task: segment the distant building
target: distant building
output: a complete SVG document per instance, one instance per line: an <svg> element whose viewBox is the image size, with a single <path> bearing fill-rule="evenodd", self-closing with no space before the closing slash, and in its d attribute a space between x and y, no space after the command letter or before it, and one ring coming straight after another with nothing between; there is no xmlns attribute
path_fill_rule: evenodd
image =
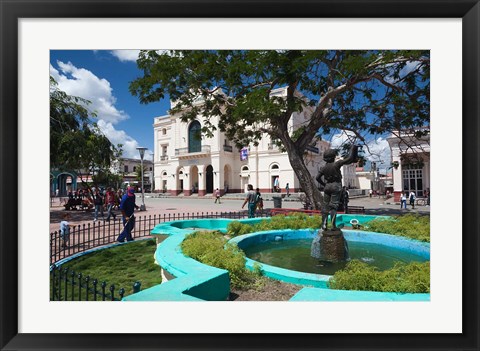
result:
<svg viewBox="0 0 480 351"><path fill-rule="evenodd" d="M365 171L363 167L357 167L356 170L356 181L358 185L358 188L361 189L374 190L374 183L375 175L373 171Z"/></svg>
<svg viewBox="0 0 480 351"><path fill-rule="evenodd" d="M415 136L415 131L402 131L399 133L397 132L387 139L391 150L392 160L393 186L394 200L399 201L401 193L414 191L417 197L424 197L426 190L430 188L430 134L417 138ZM423 128L422 131L429 131L429 128Z"/></svg>
<svg viewBox="0 0 480 351"><path fill-rule="evenodd" d="M273 192L276 185L285 193L285 184L289 183L290 192L300 192L300 184L290 164L287 153L281 151L267 133L260 141L258 146L246 145L239 150L233 144L224 134L218 130L214 131L212 139L201 136L202 120L200 115L196 120L186 123L181 121L180 114L162 116L154 118L154 163L155 191L187 196L194 194L201 196L213 193L216 188L220 189L221 193L230 192L238 193L245 192L248 184L252 184L254 188L259 188L263 192ZM307 147L305 158L306 166L314 178L323 162L322 154L330 145L324 141L320 141ZM309 118L311 111L306 110L293 114L289 122L289 129L291 133ZM286 92L285 88L273 90L272 95L285 96ZM218 124L218 120L211 120L214 125Z"/></svg>
<svg viewBox="0 0 480 351"><path fill-rule="evenodd" d="M132 158L121 158L114 162L112 169L112 173L122 175L122 187L131 186L141 187L141 181L138 177L137 171L141 169L141 160ZM144 173L144 186L146 191L152 190L153 172L153 162L149 160L143 159Z"/></svg>
<svg viewBox="0 0 480 351"><path fill-rule="evenodd" d="M350 189L358 188L358 184L356 174L356 165L357 164L353 163L351 164L345 165L341 168L342 178L342 185L345 186Z"/></svg>

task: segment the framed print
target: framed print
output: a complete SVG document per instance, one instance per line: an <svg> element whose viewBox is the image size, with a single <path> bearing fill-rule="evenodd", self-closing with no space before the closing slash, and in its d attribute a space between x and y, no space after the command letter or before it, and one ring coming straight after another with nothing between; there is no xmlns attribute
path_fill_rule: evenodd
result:
<svg viewBox="0 0 480 351"><path fill-rule="evenodd" d="M220 350L341 349L359 350L382 349L422 350L427 349L475 350L479 348L478 297L478 169L479 24L480 6L477 1L425 0L412 4L407 1L267 1L132 1L1 1L1 149L0 186L1 230L1 350L73 349L80 350L115 349L150 350L216 349ZM429 50L431 54L431 81L432 171L431 180L438 203L431 206L432 238L431 294L428 301L291 301L185 302L179 301L65 302L49 301L48 273L44 273L50 243L43 237L49 216L47 182L49 167L49 129L46 116L48 106L48 71L63 69L59 77L69 81L78 80L79 74L102 83L106 91L112 88L104 78L92 75L91 68L60 59L52 66L53 53L61 51L93 52L99 60L111 60L113 56L102 56L104 51L142 49L329 50ZM407 173L407 183L415 187L419 173ZM126 118L118 107L117 118ZM244 147L242 157L248 158L248 150Z"/></svg>

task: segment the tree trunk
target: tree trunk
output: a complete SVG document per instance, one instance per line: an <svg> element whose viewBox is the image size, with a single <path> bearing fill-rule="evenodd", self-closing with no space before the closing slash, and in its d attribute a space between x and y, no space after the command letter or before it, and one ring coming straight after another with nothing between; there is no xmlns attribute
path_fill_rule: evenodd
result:
<svg viewBox="0 0 480 351"><path fill-rule="evenodd" d="M314 178L316 176L311 174L305 164L303 157L303 150L297 150L295 146L290 138L284 138L287 140L283 140L286 149L289 156L289 160L292 167L308 200L313 206L314 210L321 210L323 203L323 197L317 187Z"/></svg>

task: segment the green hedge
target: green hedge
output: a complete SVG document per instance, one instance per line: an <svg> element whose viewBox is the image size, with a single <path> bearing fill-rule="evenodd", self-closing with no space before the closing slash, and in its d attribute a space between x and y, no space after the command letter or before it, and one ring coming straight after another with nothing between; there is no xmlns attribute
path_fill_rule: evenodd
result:
<svg viewBox="0 0 480 351"><path fill-rule="evenodd" d="M232 287L237 288L247 288L259 285L257 280L260 278L259 271L253 272L246 269L245 264L246 260L244 252L238 248L235 244L229 244L220 232L212 231L199 231L188 235L182 243L181 247L184 254L207 265L228 270Z"/></svg>
<svg viewBox="0 0 480 351"><path fill-rule="evenodd" d="M392 269L384 271L380 271L376 268L358 260L351 260L343 270L336 272L329 282L329 286L333 289L346 290L376 291L383 292L416 293L430 293L430 262L413 262L408 264L397 262Z"/></svg>
<svg viewBox="0 0 480 351"><path fill-rule="evenodd" d="M279 215L273 217L269 220L264 220L254 225L250 225L235 221L230 222L227 228L227 234L233 237L240 235L261 231L288 229L321 228L321 217L317 215L309 216L303 213L293 212L286 216Z"/></svg>

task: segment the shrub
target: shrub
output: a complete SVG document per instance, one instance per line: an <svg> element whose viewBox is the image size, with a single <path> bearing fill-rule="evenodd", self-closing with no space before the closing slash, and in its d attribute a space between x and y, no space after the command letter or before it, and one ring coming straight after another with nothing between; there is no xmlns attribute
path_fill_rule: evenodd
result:
<svg viewBox="0 0 480 351"><path fill-rule="evenodd" d="M370 221L364 225L364 230L390 234L399 235L426 242L430 242L430 218L427 216L408 214L406 215L399 216L392 218L381 218Z"/></svg>
<svg viewBox="0 0 480 351"><path fill-rule="evenodd" d="M408 264L396 262L392 269L384 271L380 271L376 268L358 260L351 260L344 269L336 272L333 277L329 280L329 286L333 289L389 292L410 293L430 293L430 262L413 262Z"/></svg>
<svg viewBox="0 0 480 351"><path fill-rule="evenodd" d="M246 269L245 264L246 260L244 252L238 248L236 244L227 244L226 240L220 232L204 231L199 231L191 234L183 241L181 246L184 254L207 265L223 269L228 270L232 287L239 288L247 288L255 284L256 279L260 273L251 272Z"/></svg>
<svg viewBox="0 0 480 351"><path fill-rule="evenodd" d="M201 261L204 255L210 252L216 252L223 249L226 242L226 239L219 232L213 231L199 231L191 234L183 241L181 246L183 253L196 260Z"/></svg>
<svg viewBox="0 0 480 351"><path fill-rule="evenodd" d="M268 220L265 219L254 225L244 224L238 221L234 221L230 222L227 228L227 232L231 237L261 231L288 229L320 228L321 224L321 216L309 216L303 213L293 212L285 216L281 215L275 216Z"/></svg>
<svg viewBox="0 0 480 351"><path fill-rule="evenodd" d="M227 229L227 234L233 237L253 232L253 227L250 225L242 223L238 221L233 221L228 224Z"/></svg>

